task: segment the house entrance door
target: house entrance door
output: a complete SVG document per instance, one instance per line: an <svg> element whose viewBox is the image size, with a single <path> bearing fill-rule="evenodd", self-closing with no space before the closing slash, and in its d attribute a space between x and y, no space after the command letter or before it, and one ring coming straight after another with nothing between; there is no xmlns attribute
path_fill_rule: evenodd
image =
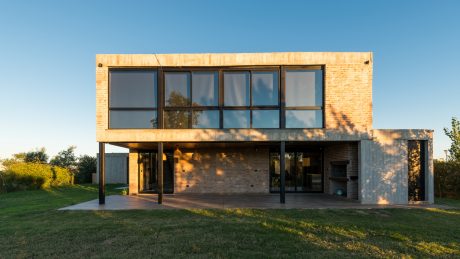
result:
<svg viewBox="0 0 460 259"><path fill-rule="evenodd" d="M158 184L157 161L157 152L140 152L139 155L138 169L139 171L139 193L158 193ZM164 193L173 193L174 189L174 167L173 154L170 152L165 152L163 158L163 165L164 175L163 179Z"/></svg>
<svg viewBox="0 0 460 259"><path fill-rule="evenodd" d="M285 171L286 179L285 188L286 192L323 192L323 181L322 158L321 152L310 152L293 151L285 153ZM280 156L279 152L272 152L270 155L270 192L279 192L280 178L279 162Z"/></svg>

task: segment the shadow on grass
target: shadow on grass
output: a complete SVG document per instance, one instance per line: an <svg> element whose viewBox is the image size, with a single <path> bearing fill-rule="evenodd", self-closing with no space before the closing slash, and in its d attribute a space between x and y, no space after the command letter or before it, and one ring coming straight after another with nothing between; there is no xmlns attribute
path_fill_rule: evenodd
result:
<svg viewBox="0 0 460 259"><path fill-rule="evenodd" d="M59 211L55 210L74 200L88 200L97 198L97 186L83 186L62 187L45 191L34 191L9 194L0 198L0 257L88 257L96 255L100 257L201 257L299 257L433 257L437 256L452 257L460 256L460 240L459 233L460 219L458 210L424 209L318 210L291 210L219 209L102 211Z"/></svg>
<svg viewBox="0 0 460 259"><path fill-rule="evenodd" d="M234 210L190 210L191 213L220 220L226 223L239 220L243 221L247 220L260 227L268 229L272 233L278 233L284 235L290 235L299 241L323 250L328 250L332 252L338 252L340 251L363 257L395 257L408 256L414 253L423 256L449 256L460 255L460 250L458 242L433 242L422 240L415 240L414 236L402 233L397 230L389 229L381 231L373 230L372 226L366 227L354 225L353 219L348 219L348 225L342 226L335 221L333 217L330 218L330 222L322 222L317 220L305 218L299 219L292 218L281 212L275 213L271 213L274 211L260 210L232 209ZM436 211L428 210L432 213L446 213L450 215L457 215L458 212L437 209ZM348 214L355 214L356 220L360 220L360 213L356 213L358 211L347 211ZM388 217L391 213L375 214L374 217ZM296 210L300 214L308 214L311 210ZM329 212L334 215L334 210L325 210L325 214ZM391 249L390 247L395 246L400 249ZM424 232L421 225L421 231ZM336 215L340 217L344 215Z"/></svg>

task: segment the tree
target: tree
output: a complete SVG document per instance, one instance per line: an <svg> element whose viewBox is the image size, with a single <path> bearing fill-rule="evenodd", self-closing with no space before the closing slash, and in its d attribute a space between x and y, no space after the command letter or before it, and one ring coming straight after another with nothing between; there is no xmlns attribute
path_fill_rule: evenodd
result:
<svg viewBox="0 0 460 259"><path fill-rule="evenodd" d="M165 122L165 128L189 128L189 111L175 110L177 111L168 111L166 114L164 124ZM172 91L169 96L166 102L167 102L168 106L177 107L186 107L190 105L189 102L190 99L183 96L180 92ZM192 114L192 122L193 124L197 122L202 111L194 111ZM192 103L192 107L196 105L196 103Z"/></svg>
<svg viewBox="0 0 460 259"><path fill-rule="evenodd" d="M13 154L13 158L11 159L6 159L5 162L8 163L20 162L35 163L42 163L44 164L48 162L48 155L46 154L46 150L44 147L28 152L23 152L15 154Z"/></svg>
<svg viewBox="0 0 460 259"><path fill-rule="evenodd" d="M56 156L51 159L50 164L53 165L62 167L67 168L73 173L75 173L76 168L77 164L77 158L74 152L76 148L75 146L71 146L64 150L60 151Z"/></svg>
<svg viewBox="0 0 460 259"><path fill-rule="evenodd" d="M92 179L92 174L97 172L96 171L97 161L96 157L91 156L87 155L84 155L79 157L77 165L77 169L76 178L75 176L76 183L91 183Z"/></svg>
<svg viewBox="0 0 460 259"><path fill-rule="evenodd" d="M444 128L444 131L446 135L450 138L452 142L449 150L450 156L452 160L460 161L460 121L455 117L453 117L451 123L452 130L447 129L449 128Z"/></svg>

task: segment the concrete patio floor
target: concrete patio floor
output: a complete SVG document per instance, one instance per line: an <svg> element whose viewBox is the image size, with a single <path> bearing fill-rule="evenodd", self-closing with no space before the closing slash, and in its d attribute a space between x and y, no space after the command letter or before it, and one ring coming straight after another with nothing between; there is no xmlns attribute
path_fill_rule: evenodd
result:
<svg viewBox="0 0 460 259"><path fill-rule="evenodd" d="M99 205L97 199L66 207L58 210L129 210L138 209L142 210L159 209L216 209L239 208L278 209L359 209L382 208L443 208L447 206L431 205L365 205L355 201L335 196L324 194L292 194L286 194L286 204L279 204L279 194L177 194L165 194L163 200L163 204L157 204L157 194L144 194L135 196L117 195L106 196L106 205Z"/></svg>

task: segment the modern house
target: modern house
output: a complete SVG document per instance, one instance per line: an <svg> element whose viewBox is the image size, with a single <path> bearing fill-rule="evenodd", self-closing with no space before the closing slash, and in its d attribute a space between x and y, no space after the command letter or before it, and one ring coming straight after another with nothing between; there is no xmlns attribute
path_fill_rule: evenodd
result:
<svg viewBox="0 0 460 259"><path fill-rule="evenodd" d="M279 193L281 203L285 202L285 195L296 192L311 192L338 195L357 200L364 204L407 204L413 202L433 202L432 131L415 129L400 130L376 129L372 128L372 53L325 53L292 52L284 53L186 54L96 55L96 133L101 155L105 153L104 143L129 148L129 194L134 195L141 193L158 193L160 204L164 193ZM104 156L100 156L100 204L105 202L104 179L105 165Z"/></svg>

